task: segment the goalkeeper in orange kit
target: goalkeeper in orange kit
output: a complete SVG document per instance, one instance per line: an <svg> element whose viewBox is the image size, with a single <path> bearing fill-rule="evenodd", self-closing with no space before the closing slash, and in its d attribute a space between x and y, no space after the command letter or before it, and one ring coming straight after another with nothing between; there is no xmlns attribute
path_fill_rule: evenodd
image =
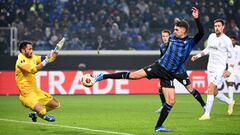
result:
<svg viewBox="0 0 240 135"><path fill-rule="evenodd" d="M58 53L64 44L65 38L64 38L58 42L55 49L50 52L47 56L40 56L33 54L32 45L32 43L28 41L24 41L20 43L19 48L20 53L16 62L15 71L15 77L17 86L19 90L20 94L19 98L21 102L25 107L29 108L35 112L33 112L29 113L29 117L31 118L33 122L37 122L37 116L38 116L43 119L50 122L54 122L56 120L54 116L47 115L47 112L56 108L60 108L60 103L48 93L44 91L37 87L36 77L36 73L49 63L54 61L56 58Z"/></svg>

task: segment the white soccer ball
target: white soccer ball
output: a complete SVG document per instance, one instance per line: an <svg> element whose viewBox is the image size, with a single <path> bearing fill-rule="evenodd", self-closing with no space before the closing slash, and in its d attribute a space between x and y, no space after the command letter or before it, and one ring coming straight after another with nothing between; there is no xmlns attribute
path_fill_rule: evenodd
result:
<svg viewBox="0 0 240 135"><path fill-rule="evenodd" d="M85 87L90 87L94 85L95 81L95 77L94 79L93 75L89 74L85 74L85 76L84 74L81 81L82 83Z"/></svg>

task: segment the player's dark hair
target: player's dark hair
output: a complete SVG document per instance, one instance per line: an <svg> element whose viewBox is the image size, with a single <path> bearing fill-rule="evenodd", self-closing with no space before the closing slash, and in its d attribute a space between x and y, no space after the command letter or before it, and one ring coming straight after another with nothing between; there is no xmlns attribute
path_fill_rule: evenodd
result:
<svg viewBox="0 0 240 135"><path fill-rule="evenodd" d="M19 50L21 53L21 49L25 49L27 45L27 44L31 44L32 46L32 42L28 41L22 41L19 45Z"/></svg>
<svg viewBox="0 0 240 135"><path fill-rule="evenodd" d="M225 22L221 19L215 19L214 22L214 24L218 22L222 23L223 27L225 24Z"/></svg>
<svg viewBox="0 0 240 135"><path fill-rule="evenodd" d="M170 36L171 32L171 31L167 29L164 29L160 32L163 33L168 33Z"/></svg>
<svg viewBox="0 0 240 135"><path fill-rule="evenodd" d="M180 27L182 27L186 29L186 32L188 32L189 26L188 22L185 20L176 20L175 22L175 26Z"/></svg>
<svg viewBox="0 0 240 135"><path fill-rule="evenodd" d="M230 38L236 40L238 40L237 37L238 36L232 35L231 34Z"/></svg>

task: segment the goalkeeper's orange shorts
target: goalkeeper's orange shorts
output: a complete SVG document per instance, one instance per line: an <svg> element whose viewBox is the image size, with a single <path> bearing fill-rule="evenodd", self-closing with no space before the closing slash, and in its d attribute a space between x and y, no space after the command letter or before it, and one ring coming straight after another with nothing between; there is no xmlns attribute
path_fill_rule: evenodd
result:
<svg viewBox="0 0 240 135"><path fill-rule="evenodd" d="M26 96L21 96L20 94L19 98L23 106L24 106L33 110L34 110L35 105L39 103L40 104L44 106L50 101L53 99L53 95L52 97L49 93L42 91L44 90L39 89L30 93Z"/></svg>

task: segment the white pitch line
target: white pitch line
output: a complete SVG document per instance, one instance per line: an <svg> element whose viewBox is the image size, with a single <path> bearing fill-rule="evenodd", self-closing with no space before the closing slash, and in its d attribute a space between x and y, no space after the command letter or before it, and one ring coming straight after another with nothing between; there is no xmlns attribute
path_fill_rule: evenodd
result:
<svg viewBox="0 0 240 135"><path fill-rule="evenodd" d="M109 134L124 135L135 135L133 134L119 132L109 131L103 130L93 129L80 127L70 126L65 125L53 124L49 124L36 122L35 124L35 122L21 121L17 120L9 119L0 118L0 121L12 122L17 123L22 123L26 124L39 125L46 126L59 127L64 128L75 129L88 131L95 132L105 133Z"/></svg>

